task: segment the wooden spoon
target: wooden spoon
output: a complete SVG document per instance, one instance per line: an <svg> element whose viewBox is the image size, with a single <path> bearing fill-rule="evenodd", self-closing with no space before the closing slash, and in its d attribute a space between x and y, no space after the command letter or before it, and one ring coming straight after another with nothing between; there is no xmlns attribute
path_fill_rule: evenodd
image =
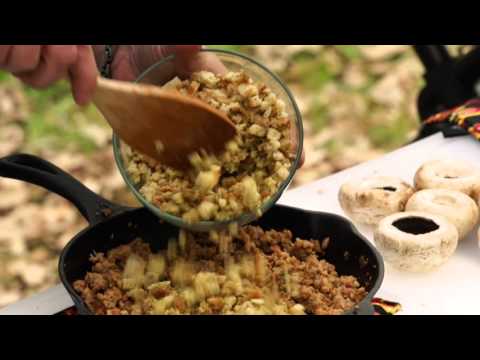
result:
<svg viewBox="0 0 480 360"><path fill-rule="evenodd" d="M94 103L119 137L134 149L165 164L181 170L187 169L190 165L188 159L189 155L202 149L210 153L217 154L225 150L225 144L235 136L236 128L223 113L197 99L183 95L173 90L168 90L152 85L125 82L105 79L100 77L97 80L97 88L93 99Z"/></svg>

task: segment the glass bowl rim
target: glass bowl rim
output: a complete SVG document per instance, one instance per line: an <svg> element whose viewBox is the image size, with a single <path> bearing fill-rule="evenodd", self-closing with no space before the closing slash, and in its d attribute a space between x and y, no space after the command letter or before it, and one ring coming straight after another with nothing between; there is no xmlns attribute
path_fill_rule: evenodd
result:
<svg viewBox="0 0 480 360"><path fill-rule="evenodd" d="M175 216L163 211L146 200L143 195L139 192L128 174L126 167L123 162L121 147L121 140L114 131L112 139L115 162L124 181L140 203L160 218L178 227L189 229L195 228L199 231L205 231L219 227L224 227L231 223L236 222L243 224L253 221L259 217L252 213L246 213L232 219L223 221L202 221L190 224L185 221L181 217ZM199 52L217 53L242 59L253 64L265 72L280 86L287 96L293 108L295 119L295 123L297 130L297 138L298 144L295 158L289 171L289 175L281 184L277 191L261 205L261 215L267 211L277 202L291 182L298 168L303 150L304 131L303 126L302 116L292 93L283 81L273 72L265 66L248 56L234 51L221 49L201 48ZM153 70L171 61L175 58L175 53L160 60L149 67L138 76L134 83L139 83Z"/></svg>

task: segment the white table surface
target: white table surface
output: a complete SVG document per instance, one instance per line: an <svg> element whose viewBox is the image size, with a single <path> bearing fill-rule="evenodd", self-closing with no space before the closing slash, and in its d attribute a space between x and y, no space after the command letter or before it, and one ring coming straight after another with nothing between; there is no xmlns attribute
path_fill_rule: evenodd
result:
<svg viewBox="0 0 480 360"><path fill-rule="evenodd" d="M401 314L480 314L480 251L476 234L477 226L472 233L460 243L455 253L449 261L436 271L426 274L409 274L396 271L385 264L385 279L377 295L382 298L401 303L402 307ZM402 148L375 160L367 162L312 183L286 192L278 203L302 208L339 214L345 216L339 205L337 198L339 187L348 179L380 174L400 177L411 184L414 174L420 165L426 161L437 158L457 158L472 162L480 167L480 143L469 137L445 139L442 134L437 134L416 143ZM0 315L15 314L53 314L73 305L69 294L59 285L51 289L0 310ZM372 228L358 225L360 232L372 242Z"/></svg>

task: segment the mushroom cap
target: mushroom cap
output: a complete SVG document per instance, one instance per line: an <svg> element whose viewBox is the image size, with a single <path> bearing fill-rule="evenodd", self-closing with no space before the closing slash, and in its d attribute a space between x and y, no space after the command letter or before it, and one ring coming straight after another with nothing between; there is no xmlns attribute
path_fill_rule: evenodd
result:
<svg viewBox="0 0 480 360"><path fill-rule="evenodd" d="M342 185L339 192L339 202L345 213L355 221L359 223L374 225L378 223L384 217L397 212L403 211L408 200L414 192L413 187L397 177L377 176L373 176L357 181L350 181Z"/></svg>
<svg viewBox="0 0 480 360"><path fill-rule="evenodd" d="M456 190L442 189L425 189L414 194L408 201L405 207L406 211L416 211L425 212L431 214L443 216L457 228L459 235L459 240L463 239L474 227L477 223L479 215L479 210L477 205L474 200L465 194Z"/></svg>
<svg viewBox="0 0 480 360"><path fill-rule="evenodd" d="M464 161L458 160L433 160L422 165L417 171L414 178L414 185L417 190L428 189L445 189L456 190L464 193L472 197L480 188L480 169L476 168L474 165Z"/></svg>
<svg viewBox="0 0 480 360"><path fill-rule="evenodd" d="M404 212L391 215L383 219L379 224L374 233L374 241L377 247L382 254L386 262L401 271L416 272L426 272L434 270L446 262L455 251L458 243L458 232L455 226L445 219L444 217L423 212Z"/></svg>

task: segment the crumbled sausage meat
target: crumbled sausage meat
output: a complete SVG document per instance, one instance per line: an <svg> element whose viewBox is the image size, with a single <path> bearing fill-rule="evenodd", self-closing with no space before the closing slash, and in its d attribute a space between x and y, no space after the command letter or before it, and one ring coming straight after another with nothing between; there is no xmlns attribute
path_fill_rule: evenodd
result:
<svg viewBox="0 0 480 360"><path fill-rule="evenodd" d="M213 242L208 234L195 234L182 231L183 250L172 258L167 256L168 249L152 254L149 245L140 239L114 249L105 254L97 254L91 257L92 268L83 279L74 282L74 287L94 314L296 314L340 314L352 308L366 297L366 291L355 277L338 275L334 266L322 258L326 250L327 241L295 239L290 231L265 230L255 226L243 226L233 232L226 252L220 251L220 242ZM122 281L127 276L136 280L133 284ZM131 266L132 262L146 262L141 266ZM169 246L179 247L170 239ZM131 270L124 271L128 263ZM154 280L151 274L157 274Z"/></svg>

